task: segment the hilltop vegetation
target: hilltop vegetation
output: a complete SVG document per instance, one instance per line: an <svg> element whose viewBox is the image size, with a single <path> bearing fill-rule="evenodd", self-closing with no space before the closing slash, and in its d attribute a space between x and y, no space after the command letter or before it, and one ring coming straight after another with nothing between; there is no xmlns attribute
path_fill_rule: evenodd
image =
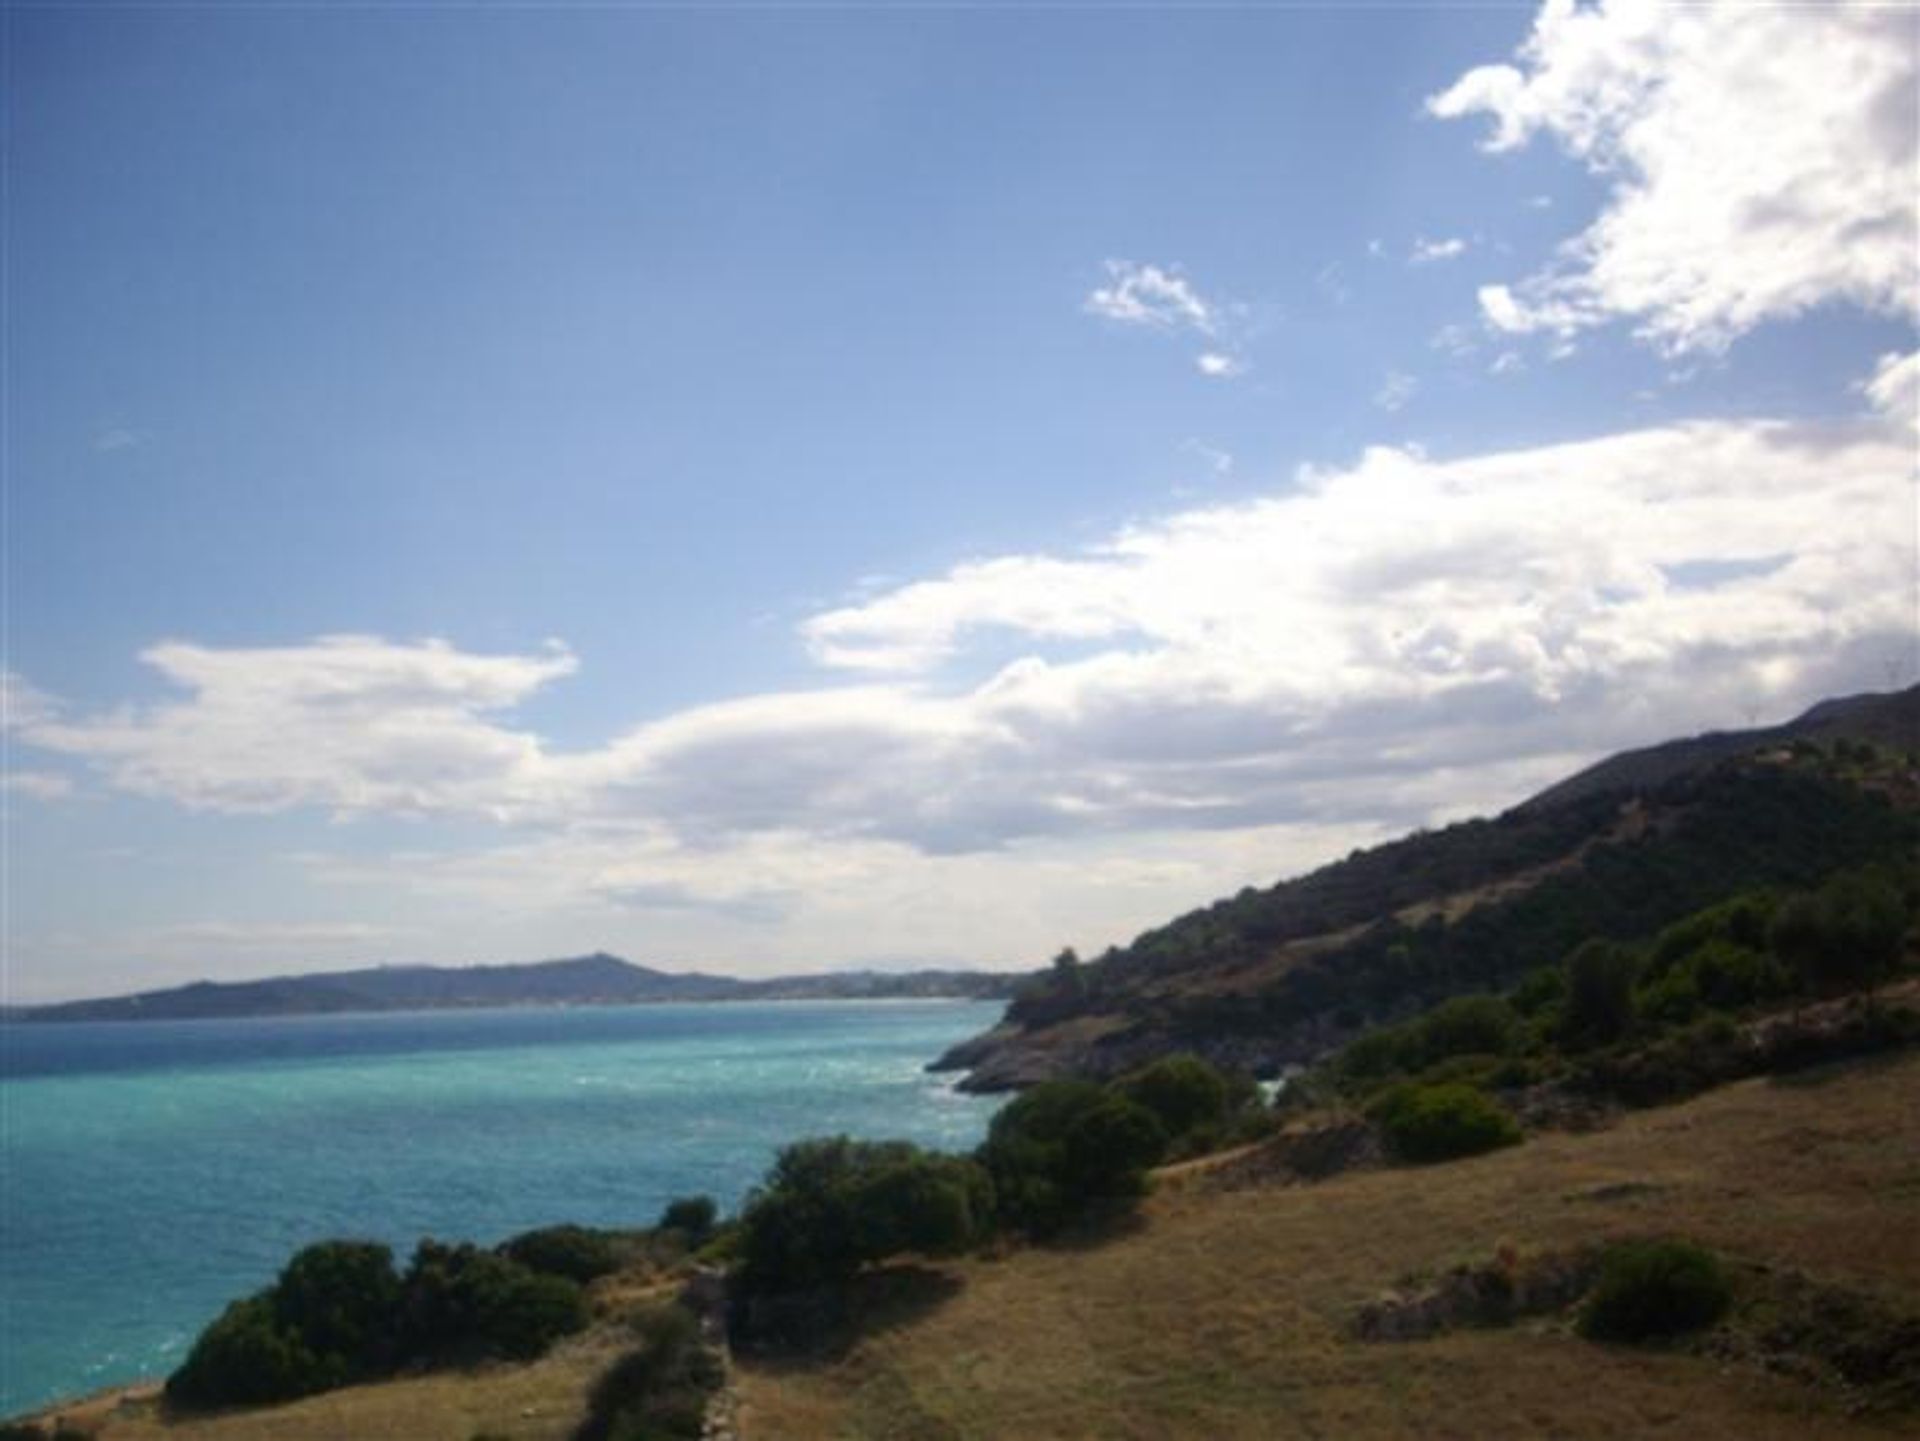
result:
<svg viewBox="0 0 1920 1441"><path fill-rule="evenodd" d="M1722 737L1656 765L1625 756L1594 769L1580 787L1545 794L1494 819L1465 822L1360 852L1302 878L1215 902L1084 963L1069 952L1016 996L1001 1027L951 1050L939 1065L969 1071L964 1087L994 1091L1066 1074L1114 1075L1159 1054L1190 1050L1263 1074L1322 1059L1367 1028L1428 1008L1451 995L1501 989L1591 940L1633 942L1743 891L1813 887L1841 869L1906 863L1920 843L1920 779L1913 754L1861 740L1816 741L1797 734L1798 723L1759 734L1759 749ZM1815 708L1811 729L1824 736L1850 725L1877 735L1902 732L1920 747L1920 689Z"/></svg>

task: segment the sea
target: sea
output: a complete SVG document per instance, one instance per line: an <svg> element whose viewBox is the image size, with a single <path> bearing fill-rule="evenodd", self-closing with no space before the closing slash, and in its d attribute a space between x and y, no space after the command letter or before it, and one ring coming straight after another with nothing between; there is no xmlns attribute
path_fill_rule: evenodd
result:
<svg viewBox="0 0 1920 1441"><path fill-rule="evenodd" d="M669 1198L705 1192L733 1211L784 1143L817 1134L906 1139L945 1149L968 1149L982 1137L996 1102L962 1094L923 1067L949 1045L994 1023L999 1004L946 1001L685 1004L606 1008L486 1010L193 1022L0 1025L0 1416L133 1379L165 1375L227 1301L265 1286L295 1249L323 1237L365 1237L391 1243L401 1263L422 1235L492 1244L520 1231L561 1221L608 1227L651 1225Z"/></svg>

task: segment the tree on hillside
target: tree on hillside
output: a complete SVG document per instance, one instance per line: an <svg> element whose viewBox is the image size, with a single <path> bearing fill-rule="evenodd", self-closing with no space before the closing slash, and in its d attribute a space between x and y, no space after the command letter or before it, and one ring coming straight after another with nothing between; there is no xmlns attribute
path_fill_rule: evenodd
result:
<svg viewBox="0 0 1920 1441"><path fill-rule="evenodd" d="M1216 1125L1226 1118L1231 1094L1226 1077L1213 1066L1193 1054L1181 1053L1162 1058L1116 1081L1112 1089L1155 1114L1168 1136L1178 1138L1203 1127Z"/></svg>
<svg viewBox="0 0 1920 1441"><path fill-rule="evenodd" d="M1633 1021L1633 986L1637 964L1631 951L1620 944L1596 939L1585 942L1569 956L1567 964L1567 992L1562 1017L1562 1034L1570 1045L1588 1047L1608 1044L1626 1034Z"/></svg>
<svg viewBox="0 0 1920 1441"><path fill-rule="evenodd" d="M994 1198L985 1170L969 1159L926 1151L907 1142L865 1142L840 1136L805 1140L783 1148L762 1186L750 1197L741 1215L741 1282L748 1291L765 1294L844 1282L865 1265L908 1250L933 1255L955 1254L985 1238L990 1229Z"/></svg>
<svg viewBox="0 0 1920 1441"><path fill-rule="evenodd" d="M1881 878L1851 872L1834 878L1818 891L1795 896L1779 907L1768 938L1776 954L1796 970L1808 988L1818 994L1833 994L1863 988L1870 991L1897 968L1907 923L1906 907L1897 889Z"/></svg>

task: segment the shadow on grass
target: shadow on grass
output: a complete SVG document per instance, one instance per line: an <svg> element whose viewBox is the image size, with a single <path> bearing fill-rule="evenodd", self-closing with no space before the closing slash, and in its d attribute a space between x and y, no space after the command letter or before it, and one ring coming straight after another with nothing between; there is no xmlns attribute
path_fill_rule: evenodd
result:
<svg viewBox="0 0 1920 1441"><path fill-rule="evenodd" d="M919 1321L958 1294L963 1284L955 1275L925 1265L904 1263L864 1272L846 1284L755 1301L747 1326L737 1327L732 1341L737 1352L758 1368L774 1372L811 1369L840 1362L861 1341Z"/></svg>
<svg viewBox="0 0 1920 1441"><path fill-rule="evenodd" d="M1796 1068L1774 1071L1767 1078L1770 1085L1799 1089L1812 1089L1856 1075L1869 1074L1894 1068L1909 1059L1914 1048L1911 1040L1888 1048L1841 1059L1820 1061Z"/></svg>
<svg viewBox="0 0 1920 1441"><path fill-rule="evenodd" d="M1136 1203L1116 1201L1093 1209L1059 1232L1032 1243L1036 1248L1052 1251L1079 1252L1095 1250L1141 1232L1147 1226L1144 1216Z"/></svg>

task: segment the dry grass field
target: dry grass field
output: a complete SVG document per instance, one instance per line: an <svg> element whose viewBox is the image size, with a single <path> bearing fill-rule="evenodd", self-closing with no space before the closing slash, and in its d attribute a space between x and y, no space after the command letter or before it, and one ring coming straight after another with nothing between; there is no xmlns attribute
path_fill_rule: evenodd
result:
<svg viewBox="0 0 1920 1441"><path fill-rule="evenodd" d="M1612 1235L1676 1231L1744 1260L1792 1268L1911 1307L1920 1306L1920 1057L1776 1082L1744 1082L1678 1107L1635 1114L1600 1134L1545 1136L1504 1154L1427 1169L1357 1173L1312 1186L1215 1192L1191 1169L1152 1198L1141 1228L1099 1246L1037 1251L946 1268L957 1287L926 1287L845 1354L820 1364L742 1366L743 1428L749 1440L1019 1441L1407 1437L1684 1437L1691 1441L1920 1433L1920 1417L1852 1421L1838 1393L1692 1354L1597 1347L1548 1322L1400 1344L1353 1342L1344 1331L1356 1306L1400 1278L1490 1257L1501 1244L1545 1249Z"/></svg>
<svg viewBox="0 0 1920 1441"><path fill-rule="evenodd" d="M872 1286L872 1313L861 1337L825 1356L785 1362L751 1359L737 1369L745 1441L1078 1441L1282 1441L1286 1438L1672 1437L1695 1441L1920 1434L1914 1414L1853 1417L1840 1390L1770 1374L1748 1361L1591 1345L1554 1319L1405 1343L1362 1343L1346 1334L1355 1307L1387 1286L1512 1247L1549 1249L1614 1235L1680 1232L1743 1262L1765 1263L1920 1310L1920 1055L1777 1080L1743 1082L1676 1107L1633 1114L1605 1132L1539 1137L1512 1151L1432 1168L1352 1173L1317 1185L1226 1190L1203 1164L1166 1176L1136 1225L1105 1239L899 1273ZM93 1403L79 1417L106 1441L464 1441L480 1433L531 1441L565 1437L581 1414L585 1390L621 1343L605 1329L564 1345L541 1363L351 1389L268 1410L169 1424L149 1399Z"/></svg>

